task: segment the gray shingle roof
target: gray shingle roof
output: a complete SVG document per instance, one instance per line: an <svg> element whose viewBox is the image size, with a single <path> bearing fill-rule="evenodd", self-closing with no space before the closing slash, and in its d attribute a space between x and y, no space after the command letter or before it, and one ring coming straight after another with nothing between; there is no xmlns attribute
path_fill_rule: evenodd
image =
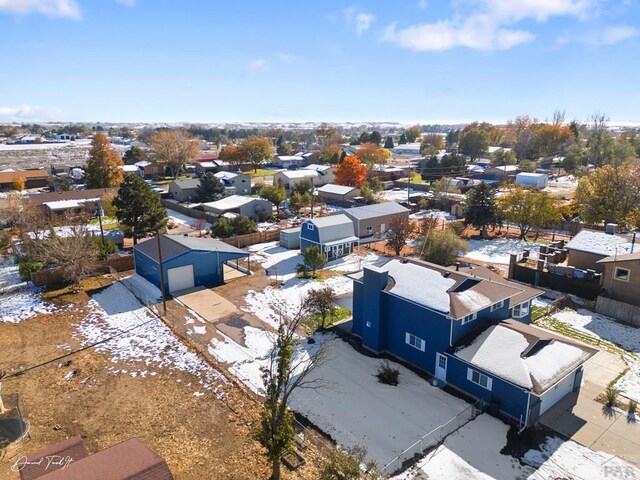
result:
<svg viewBox="0 0 640 480"><path fill-rule="evenodd" d="M249 254L240 249L219 240L206 238L192 237L187 237L175 235L162 235L160 238L162 252L163 262L176 257L190 250L205 251L217 251L221 253L229 253L241 256L248 256ZM137 245L134 249L142 253L156 261L159 261L157 242L157 238L152 238Z"/></svg>
<svg viewBox="0 0 640 480"><path fill-rule="evenodd" d="M331 242L342 239L346 241L352 241L355 236L355 228L351 219L343 214L329 216L307 220L305 222L313 223L318 230L320 243L324 243Z"/></svg>
<svg viewBox="0 0 640 480"><path fill-rule="evenodd" d="M181 189L194 189L198 187L200 183L200 179L188 178L190 179L178 180L174 180L173 183Z"/></svg>
<svg viewBox="0 0 640 480"><path fill-rule="evenodd" d="M361 220L402 213L408 213L409 210L396 202L392 201L359 207L355 207L344 210L344 213L355 219Z"/></svg>

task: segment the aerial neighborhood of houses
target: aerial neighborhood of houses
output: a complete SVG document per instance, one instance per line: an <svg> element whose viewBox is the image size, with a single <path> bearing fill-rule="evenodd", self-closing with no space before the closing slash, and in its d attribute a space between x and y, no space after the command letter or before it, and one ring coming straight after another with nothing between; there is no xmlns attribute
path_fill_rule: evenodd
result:
<svg viewBox="0 0 640 480"><path fill-rule="evenodd" d="M609 127L596 115L591 123L515 121L499 125L478 122L458 125L344 124L184 125L87 124L0 125L0 247L0 478L32 479L311 478L591 479L640 478L640 425L635 422L640 394L640 244L635 232L640 225L640 134L635 129Z"/></svg>

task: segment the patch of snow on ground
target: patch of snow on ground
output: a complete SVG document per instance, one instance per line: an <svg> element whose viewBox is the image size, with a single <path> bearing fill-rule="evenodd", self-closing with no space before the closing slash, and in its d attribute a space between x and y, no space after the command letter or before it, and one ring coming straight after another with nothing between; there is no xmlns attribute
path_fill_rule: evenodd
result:
<svg viewBox="0 0 640 480"><path fill-rule="evenodd" d="M132 291L137 298L147 305L160 303L162 300L161 290L143 277L136 273L128 277L123 278L122 282L128 289Z"/></svg>
<svg viewBox="0 0 640 480"><path fill-rule="evenodd" d="M517 459L510 456L500 454L500 450L506 445L506 437L509 426L487 414L482 414L445 439L445 443L421 459L417 464L401 474L393 477L393 480L454 479L488 480L493 479L502 480L525 479L535 473L534 468L520 465Z"/></svg>
<svg viewBox="0 0 640 480"><path fill-rule="evenodd" d="M523 460L527 463L538 468L537 475L529 478L540 478L540 473L546 478L570 478L596 480L604 480L614 478L635 479L640 478L640 469L637 468L610 454L591 450L572 441L564 441L557 437L551 437L542 445L525 453Z"/></svg>
<svg viewBox="0 0 640 480"><path fill-rule="evenodd" d="M491 479L504 480L578 479L587 480L605 480L609 478L640 478L640 470L616 457L589 449L572 441L564 441L557 437L548 438L545 443L534 449L528 451L523 458L524 466L515 458L499 453L506 444L507 425L485 413L467 424L455 433L446 438L445 443L426 455L413 467L392 478L397 480L456 479L487 480Z"/></svg>
<svg viewBox="0 0 640 480"><path fill-rule="evenodd" d="M420 220L427 218L437 218L440 220L448 220L452 221L457 219L457 217L447 212L435 209L431 209L429 210L423 210L416 213L410 215L410 218Z"/></svg>
<svg viewBox="0 0 640 480"><path fill-rule="evenodd" d="M522 240L502 238L490 240L468 240L469 250L464 256L468 258L492 264L500 264L509 265L510 254L518 253L525 249L531 249L533 256L537 257L537 253L539 248L538 244Z"/></svg>
<svg viewBox="0 0 640 480"><path fill-rule="evenodd" d="M574 310L566 309L552 315L554 318L592 336L611 342L630 353L626 358L629 370L616 384L624 396L640 402L640 329L631 327L621 324L610 318L585 309Z"/></svg>
<svg viewBox="0 0 640 480"><path fill-rule="evenodd" d="M188 216L171 209L167 207L167 215L169 220L176 224L181 225L185 225L191 228L196 229L196 225L197 219ZM205 229L208 230L212 227L210 223L206 223Z"/></svg>
<svg viewBox="0 0 640 480"><path fill-rule="evenodd" d="M334 276L322 282L316 280L293 278L287 281L279 288L274 288L270 286L259 292L250 290L245 297L246 306L241 308L244 311L252 313L262 320L276 328L279 326L280 312L285 316L292 317L299 311L303 297L307 294L309 290L328 286L333 288L336 295L340 295L352 292L352 280L345 276Z"/></svg>
<svg viewBox="0 0 640 480"><path fill-rule="evenodd" d="M56 310L55 306L44 301L39 294L41 289L36 287L30 282L25 282L20 279L19 272L19 267L14 262L14 258L10 257L4 259L0 264L0 322L17 323L41 313L50 313Z"/></svg>
<svg viewBox="0 0 640 480"><path fill-rule="evenodd" d="M78 324L76 335L81 335L83 346L106 339L122 332L127 332L95 347L95 351L109 354L112 362L125 362L128 367L121 372L143 373L150 367L163 368L170 370L177 370L194 375L203 388L217 395L220 385L226 383L225 378L186 347L161 320L140 303L127 288L119 283L115 283L94 295L88 304L93 311ZM119 373L117 368L111 367L110 372Z"/></svg>
<svg viewBox="0 0 640 480"><path fill-rule="evenodd" d="M467 409L471 405L432 386L425 380L401 365L391 362L392 367L399 369L399 386L390 386L378 382L375 374L382 360L363 355L344 341L334 340L329 344L328 353L329 359L310 374L309 379L322 379L326 388L316 389L298 389L292 396L291 406L332 437L339 445L347 447L361 445L367 448L369 456L383 466L421 437ZM468 417L464 415L451 422L450 427L462 424Z"/></svg>

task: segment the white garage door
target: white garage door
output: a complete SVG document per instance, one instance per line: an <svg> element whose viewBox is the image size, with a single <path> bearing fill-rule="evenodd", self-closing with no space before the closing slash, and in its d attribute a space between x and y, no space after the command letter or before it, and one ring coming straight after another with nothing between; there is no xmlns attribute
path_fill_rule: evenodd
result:
<svg viewBox="0 0 640 480"><path fill-rule="evenodd" d="M168 280L169 292L172 293L176 291L182 290L194 287L194 279L193 266L190 265L168 269Z"/></svg>
<svg viewBox="0 0 640 480"><path fill-rule="evenodd" d="M567 394L571 392L574 384L575 372L574 372L546 392L541 396L540 415L550 408Z"/></svg>

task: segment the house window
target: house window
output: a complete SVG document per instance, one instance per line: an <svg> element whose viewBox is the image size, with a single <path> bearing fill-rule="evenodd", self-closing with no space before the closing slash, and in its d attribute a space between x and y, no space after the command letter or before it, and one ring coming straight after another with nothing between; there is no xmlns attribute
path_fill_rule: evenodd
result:
<svg viewBox="0 0 640 480"><path fill-rule="evenodd" d="M629 280L630 274L630 270L628 269L617 267L615 271L615 279L621 281L628 282Z"/></svg>
<svg viewBox="0 0 640 480"><path fill-rule="evenodd" d="M477 313L473 313L462 318L461 321L462 325L464 325L476 319L477 317Z"/></svg>
<svg viewBox="0 0 640 480"><path fill-rule="evenodd" d="M468 368L467 376L468 380L490 391L491 391L492 387L492 379L485 375L475 370Z"/></svg>
<svg viewBox="0 0 640 480"><path fill-rule="evenodd" d="M529 303L527 302L513 307L512 312L512 316L516 318L521 318L525 316L529 313Z"/></svg>
<svg viewBox="0 0 640 480"><path fill-rule="evenodd" d="M371 326L371 322L369 321L366 322L366 327L370 328Z"/></svg>
<svg viewBox="0 0 640 480"><path fill-rule="evenodd" d="M504 301L501 301L492 305L490 310L493 312L494 311L499 309L503 307L504 303Z"/></svg>
<svg viewBox="0 0 640 480"><path fill-rule="evenodd" d="M414 335L407 332L406 335L406 343L419 350L424 352L425 350L425 341L422 339Z"/></svg>
<svg viewBox="0 0 640 480"><path fill-rule="evenodd" d="M307 226L308 230L314 230L314 225L312 223L308 223Z"/></svg>
<svg viewBox="0 0 640 480"><path fill-rule="evenodd" d="M368 234L371 234L373 231L373 227L371 226L367 226L366 230Z"/></svg>

